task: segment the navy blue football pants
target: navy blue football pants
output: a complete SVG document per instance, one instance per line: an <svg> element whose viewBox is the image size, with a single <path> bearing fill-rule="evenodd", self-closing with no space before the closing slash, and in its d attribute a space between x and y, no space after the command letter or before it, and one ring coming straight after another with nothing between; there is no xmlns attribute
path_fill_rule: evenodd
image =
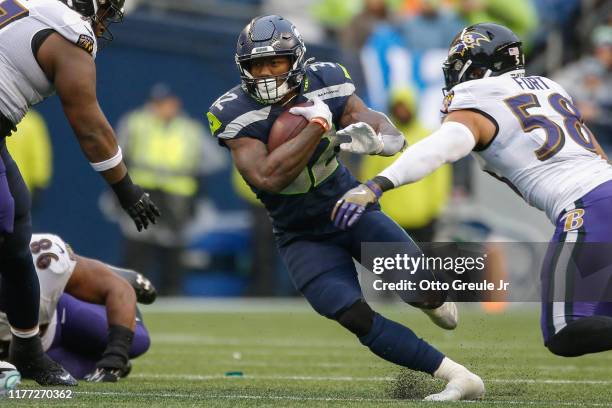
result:
<svg viewBox="0 0 612 408"><path fill-rule="evenodd" d="M357 223L347 231L321 236L316 239L299 239L279 248L280 253L298 290L302 293L316 312L328 318L339 321L342 314L364 300L353 259L361 261L361 242L405 242L405 250L417 257L422 252L405 231L381 211L367 211ZM396 364L417 370L432 373L439 367L444 355L414 334L410 329L375 313L371 325L369 333L359 337L360 342L377 355Z"/></svg>
<svg viewBox="0 0 612 408"><path fill-rule="evenodd" d="M23 180L16 164L8 152L4 137L0 141L0 290L0 307L6 314L11 325L15 328L24 330L33 328L38 325L39 302L39 284L29 248L31 236L30 194Z"/></svg>

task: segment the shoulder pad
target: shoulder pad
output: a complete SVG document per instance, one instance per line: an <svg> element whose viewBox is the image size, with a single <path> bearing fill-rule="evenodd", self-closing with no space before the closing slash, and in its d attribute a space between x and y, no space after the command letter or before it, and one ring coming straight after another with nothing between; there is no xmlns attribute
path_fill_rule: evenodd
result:
<svg viewBox="0 0 612 408"><path fill-rule="evenodd" d="M255 101L237 86L217 99L211 106L207 113L207 117L212 135L221 139L232 139L239 135L244 128L256 122L268 119L272 105L262 105Z"/></svg>
<svg viewBox="0 0 612 408"><path fill-rule="evenodd" d="M34 264L38 273L45 272L51 272L58 275L62 275L67 273L71 274L76 264L76 260L70 246L63 241L59 236L51 234L33 234L30 245L30 250L32 254Z"/></svg>
<svg viewBox="0 0 612 408"><path fill-rule="evenodd" d="M317 97L323 100L338 97L344 97L352 95L355 91L355 87L348 71L345 67L338 63L326 62L318 62L310 64L306 67L306 75L304 80L303 95L310 99Z"/></svg>
<svg viewBox="0 0 612 408"><path fill-rule="evenodd" d="M457 85L451 89L444 98L441 113L447 113L453 111L472 108L477 108L478 104L476 99L472 93L470 87L468 86L469 82L478 82L476 81L468 81Z"/></svg>

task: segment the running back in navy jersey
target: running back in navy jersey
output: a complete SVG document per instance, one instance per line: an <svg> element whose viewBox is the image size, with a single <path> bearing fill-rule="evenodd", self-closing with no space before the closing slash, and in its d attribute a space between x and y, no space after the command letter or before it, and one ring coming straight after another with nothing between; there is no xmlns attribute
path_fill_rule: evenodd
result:
<svg viewBox="0 0 612 408"><path fill-rule="evenodd" d="M282 243L297 235L314 235L337 231L329 219L329 215L335 203L344 191L353 187L358 183L345 166L338 161L337 154L329 137L325 136L318 145L307 166L297 178L279 194L273 194L250 186L265 206L271 216L276 233ZM238 85L215 101L207 114L213 135L218 138L219 144L224 145L226 140L247 137L255 138L267 145L268 136L274 122L280 114L289 108L278 105L264 105L255 100ZM336 128L340 127L339 122L349 98L355 91L350 75L342 65L329 62L319 62L307 66L305 77L295 102L300 103L317 96L328 105L333 115L333 123Z"/></svg>

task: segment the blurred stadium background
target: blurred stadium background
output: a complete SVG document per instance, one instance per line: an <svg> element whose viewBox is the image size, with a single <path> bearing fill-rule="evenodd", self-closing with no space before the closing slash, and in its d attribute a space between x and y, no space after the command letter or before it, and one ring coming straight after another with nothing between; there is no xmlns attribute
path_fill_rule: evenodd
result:
<svg viewBox="0 0 612 408"><path fill-rule="evenodd" d="M310 57L341 62L350 70L359 93L375 109L387 111L391 91L408 86L416 96L419 121L428 129L436 128L443 80L440 65L453 34L464 24L480 21L495 21L508 25L524 39L528 52L528 73L558 77L578 92L591 124L605 148L612 145L611 121L612 2L592 0L353 0L146 0L126 0L128 12L123 24L111 26L115 39L98 54L98 89L100 102L111 123L116 126L122 116L146 103L154 84L162 83L181 99L184 111L207 127L205 113L214 99L240 81L233 59L237 34L253 16L274 13L292 19L305 38ZM274 252L258 256L256 246L261 243L261 216L234 186L228 153L221 149L204 150L201 160L208 163L224 155L223 165L201 178L201 187L194 201L195 214L182 233L186 238L178 270L143 270L159 284L158 274L179 274L181 278L174 295L205 296L293 296L295 292ZM125 256L125 239L118 224L112 220L112 211L102 214L104 185L82 157L56 97L36 107L47 124L51 142L53 176L46 188L37 191L34 212L34 230L56 233L74 246L79 253L121 265ZM543 214L528 208L508 188L479 172L469 160L454 168L453 186L440 217L440 225L451 227L476 222L478 232L468 232L473 240L510 240L546 242L552 229ZM357 170L361 164L351 159L351 166Z"/></svg>

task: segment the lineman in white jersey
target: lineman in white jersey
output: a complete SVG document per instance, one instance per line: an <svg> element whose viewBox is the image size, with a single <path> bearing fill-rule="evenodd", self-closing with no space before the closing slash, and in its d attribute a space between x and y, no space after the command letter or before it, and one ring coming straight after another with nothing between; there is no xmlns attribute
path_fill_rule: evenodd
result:
<svg viewBox="0 0 612 408"><path fill-rule="evenodd" d="M107 27L109 23L122 20L123 0L35 0L5 0L0 3L0 268L1 286L0 299L7 314L13 337L8 358L26 378L32 378L42 385L75 385L76 381L60 366L43 353L38 334L39 285L28 247L31 235L30 196L17 167L6 148L5 138L11 134L30 107L57 91L66 116L85 155L95 170L100 172L116 193L122 206L134 220L139 231L160 214L143 190L131 182L115 139L113 131L101 110L97 101L95 80L96 76L94 59L97 49L97 37L108 34Z"/></svg>
<svg viewBox="0 0 612 408"><path fill-rule="evenodd" d="M612 219L612 168L596 140L582 120L570 97L561 86L548 78L524 75L524 60L520 41L512 31L498 24L484 23L466 27L453 40L443 67L447 92L443 108L444 120L439 130L408 149L390 166L373 179L347 192L337 203L332 216L337 225L345 229L356 223L366 206L377 201L384 191L417 181L445 163L453 162L472 152L486 172L505 182L525 199L527 203L545 212L556 227L542 271L542 330L545 344L550 351L560 356L575 356L612 349L612 297L604 292L611 277L604 267L612 265L612 255L590 257L580 256L575 252L560 257L561 242L611 242L612 236L607 220ZM579 275L589 275L594 279L588 284ZM438 398L446 399L444 391Z"/></svg>
<svg viewBox="0 0 612 408"><path fill-rule="evenodd" d="M75 254L70 246L58 236L51 234L33 234L30 248L41 288L39 321L43 348L54 360L60 363L76 378L85 378L91 381L114 382L128 374L131 367L129 360L142 354L148 349L150 342L148 333L141 318L137 316L136 302L148 304L155 300L156 291L149 281L137 272L119 268ZM10 328L5 314L0 312L0 358L9 351L3 346L11 341Z"/></svg>

